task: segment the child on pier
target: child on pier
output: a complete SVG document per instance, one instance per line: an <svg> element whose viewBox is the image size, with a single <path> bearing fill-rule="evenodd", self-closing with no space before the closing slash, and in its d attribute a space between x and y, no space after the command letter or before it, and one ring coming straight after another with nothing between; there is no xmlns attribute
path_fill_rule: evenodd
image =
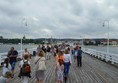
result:
<svg viewBox="0 0 118 83"><path fill-rule="evenodd" d="M8 71L2 76L0 76L0 83L10 83L10 79L12 75L12 73Z"/></svg>
<svg viewBox="0 0 118 83"><path fill-rule="evenodd" d="M57 65L56 70L57 82L58 83L63 83L63 75L64 69L63 60L61 59L60 58L58 62L60 63L58 64Z"/></svg>
<svg viewBox="0 0 118 83"><path fill-rule="evenodd" d="M4 74L9 71L11 72L11 68L12 70L10 63L9 62L9 58L5 58L4 62L0 65L2 65L2 75L6 75Z"/></svg>
<svg viewBox="0 0 118 83"><path fill-rule="evenodd" d="M28 57L29 56L25 55L23 60L21 61L19 65L20 71L19 75L17 76L23 79L23 82L21 83L29 83L29 78L31 78L31 74L30 76L31 71L30 62L28 61Z"/></svg>

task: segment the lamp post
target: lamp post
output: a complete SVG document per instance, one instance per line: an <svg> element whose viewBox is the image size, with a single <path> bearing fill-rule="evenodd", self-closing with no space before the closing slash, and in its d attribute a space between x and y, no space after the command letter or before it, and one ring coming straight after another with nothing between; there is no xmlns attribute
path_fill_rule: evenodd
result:
<svg viewBox="0 0 118 83"><path fill-rule="evenodd" d="M25 39L25 36L21 37L21 50L22 52L22 47L23 39Z"/></svg>
<svg viewBox="0 0 118 83"><path fill-rule="evenodd" d="M25 37L26 36L22 37L21 38L21 53L23 49L22 46L23 46L22 43L23 45L23 40ZM25 18L24 17L22 21L24 21L24 23L23 23L27 28L27 22ZM22 25L22 24L21 23L21 25Z"/></svg>
<svg viewBox="0 0 118 83"><path fill-rule="evenodd" d="M22 36L21 38L21 53L22 51Z"/></svg>
<svg viewBox="0 0 118 83"><path fill-rule="evenodd" d="M109 55L109 20L104 20L103 25L104 28L105 26L105 22L107 22L108 24L108 31L107 44L107 54Z"/></svg>

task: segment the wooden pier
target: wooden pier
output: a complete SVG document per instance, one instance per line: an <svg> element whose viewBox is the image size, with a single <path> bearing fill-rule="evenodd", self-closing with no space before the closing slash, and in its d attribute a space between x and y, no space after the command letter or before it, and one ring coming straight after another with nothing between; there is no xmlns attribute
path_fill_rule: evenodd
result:
<svg viewBox="0 0 118 83"><path fill-rule="evenodd" d="M99 60L95 58L83 53L82 61L83 63L82 62L82 67L77 67L76 62L73 62L70 68L69 78L68 79L67 83L118 83L118 68L113 66L109 64ZM47 61L47 70L45 74L46 74L45 81L44 79L44 83L55 83L55 58L52 56L50 60ZM15 76L11 81L10 83L22 83L22 78L21 80L18 76L19 70L18 66L19 62L18 61L15 69ZM35 83L35 77L34 66L33 57L31 60L32 74L31 73L32 78L31 76L29 83ZM0 68L0 74L1 76L1 71L2 71Z"/></svg>

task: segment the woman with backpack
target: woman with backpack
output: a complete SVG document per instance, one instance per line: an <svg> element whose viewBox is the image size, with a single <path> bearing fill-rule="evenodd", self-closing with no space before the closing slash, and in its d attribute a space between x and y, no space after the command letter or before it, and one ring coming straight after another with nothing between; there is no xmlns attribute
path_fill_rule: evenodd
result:
<svg viewBox="0 0 118 83"><path fill-rule="evenodd" d="M20 62L19 66L20 70L19 77L23 79L23 83L28 83L29 82L29 78L31 78L31 74L30 76L31 70L30 63L28 59L28 55L24 55L24 59L21 61Z"/></svg>
<svg viewBox="0 0 118 83"><path fill-rule="evenodd" d="M12 70L10 63L9 62L9 58L6 58L2 64L1 63L2 67L2 73L4 76L6 72L10 71L11 73L11 68Z"/></svg>
<svg viewBox="0 0 118 83"><path fill-rule="evenodd" d="M36 83L43 83L44 78L45 78L46 64L46 60L44 56L44 51L42 49L37 56L36 56L34 61L35 63L35 71Z"/></svg>

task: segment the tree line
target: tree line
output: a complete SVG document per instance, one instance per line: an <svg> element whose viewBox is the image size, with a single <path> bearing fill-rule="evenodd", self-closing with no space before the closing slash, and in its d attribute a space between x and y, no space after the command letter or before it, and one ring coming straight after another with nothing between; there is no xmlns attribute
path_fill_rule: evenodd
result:
<svg viewBox="0 0 118 83"><path fill-rule="evenodd" d="M7 44L17 44L21 43L21 39L0 39L0 43ZM32 43L36 44L43 43L41 44L45 43L41 40L29 39L22 39L22 42L23 44Z"/></svg>

